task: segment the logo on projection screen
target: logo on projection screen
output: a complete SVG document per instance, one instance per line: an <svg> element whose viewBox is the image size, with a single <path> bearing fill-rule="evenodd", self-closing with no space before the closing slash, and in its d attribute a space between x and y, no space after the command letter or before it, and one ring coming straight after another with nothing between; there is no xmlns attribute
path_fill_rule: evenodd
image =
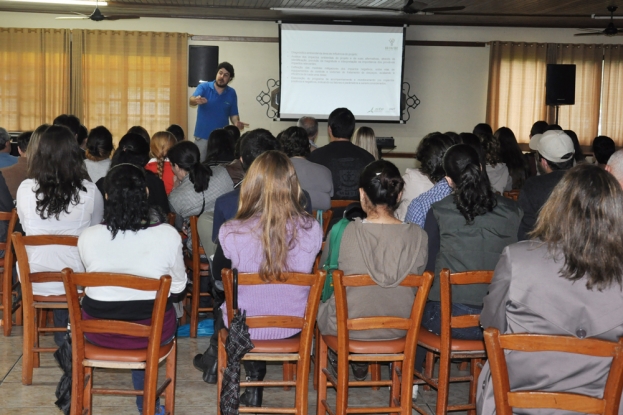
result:
<svg viewBox="0 0 623 415"><path fill-rule="evenodd" d="M399 49L398 46L393 46L395 42L395 39L393 38L388 39L390 45L389 47L385 47L385 50L397 50Z"/></svg>

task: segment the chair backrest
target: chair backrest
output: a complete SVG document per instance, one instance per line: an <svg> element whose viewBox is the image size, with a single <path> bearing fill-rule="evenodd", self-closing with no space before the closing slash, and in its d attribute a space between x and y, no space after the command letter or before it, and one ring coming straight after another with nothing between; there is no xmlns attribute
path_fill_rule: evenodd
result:
<svg viewBox="0 0 623 415"><path fill-rule="evenodd" d="M505 191L503 192L503 196L512 200L517 201L519 196L520 192L519 190L512 190L510 191Z"/></svg>
<svg viewBox="0 0 623 415"><path fill-rule="evenodd" d="M326 271L318 271L313 274L291 273L286 273L282 274L284 282L275 281L267 283L260 278L259 274L241 273L238 276L238 285L247 285L282 284L311 287L310 289L304 317L292 316L246 316L246 322L249 328L256 328L275 327L297 329L301 329L301 346L311 348L311 341L315 321L326 274ZM232 307L233 301L233 271L230 269L222 269L222 275L229 323L230 325L234 312ZM301 354L305 352L309 354L309 350L298 350Z"/></svg>
<svg viewBox="0 0 623 415"><path fill-rule="evenodd" d="M74 365L84 360L84 333L108 333L150 338L147 353L147 359L156 359L159 351L166 305L171 285L171 277L166 275L156 279L125 274L105 273L75 273L69 268L65 268L62 272L62 278L65 288L70 318L72 333L72 342ZM109 320L83 320L80 307L78 287L104 287L120 287L144 291L155 291L156 294L150 326L127 321Z"/></svg>
<svg viewBox="0 0 623 415"><path fill-rule="evenodd" d="M7 212L0 212L0 221L9 221L7 229L7 236L6 241L0 241L0 250L5 250L5 259L7 254L11 249L12 243L11 236L15 228L16 223L18 218L16 209L11 210L13 211Z"/></svg>
<svg viewBox="0 0 623 415"><path fill-rule="evenodd" d="M348 319L348 309L346 287L362 287L379 285L368 275L353 275L345 276L341 270L335 270L333 274L335 299L336 303L336 319L338 328L338 355L340 351L339 345L343 343L345 353L348 349L348 331L353 330L392 329L405 330L407 342L417 336L424 308L434 276L431 272L427 271L422 275L408 275L398 286L418 288L411 310L410 317L406 318L391 316L383 316L363 317L352 319ZM415 348L415 341L412 345L414 354Z"/></svg>
<svg viewBox="0 0 623 415"><path fill-rule="evenodd" d="M191 231L191 235L193 254L193 269L199 269L200 255L205 255L205 251L200 241L200 240L197 228L198 220L198 216L190 216L189 221Z"/></svg>
<svg viewBox="0 0 623 415"><path fill-rule="evenodd" d="M451 316L452 304L452 285L486 284L490 284L493 276L493 271L469 271L457 273L450 273L450 269L444 268L440 273L441 318L441 333L440 331L442 349L446 343L448 349L451 341L451 328L463 328L479 326L479 322L480 316L476 314L457 316Z"/></svg>
<svg viewBox="0 0 623 415"><path fill-rule="evenodd" d="M499 415L513 415L512 408L548 408L594 414L617 414L619 407L623 385L623 337L618 343L595 339L580 339L573 337L565 336L527 334L501 334L496 328L489 328L484 331L484 335L493 382L496 410ZM511 392L508 369L505 358L504 350L511 350L525 352L561 352L608 358L613 358L602 399L589 396L565 392L535 391L523 391Z"/></svg>
<svg viewBox="0 0 623 415"><path fill-rule="evenodd" d="M45 235L25 236L18 232L12 233L12 241L17 259L21 283L23 300L28 304L33 302L32 283L55 282L62 282L61 269L57 272L43 272L31 273L26 246L33 246L59 245L64 246L77 246L78 237L74 236Z"/></svg>
<svg viewBox="0 0 623 415"><path fill-rule="evenodd" d="M351 204L359 201L357 200L339 200L335 199L337 200L331 200L331 207L332 209L337 208L343 208L347 207Z"/></svg>

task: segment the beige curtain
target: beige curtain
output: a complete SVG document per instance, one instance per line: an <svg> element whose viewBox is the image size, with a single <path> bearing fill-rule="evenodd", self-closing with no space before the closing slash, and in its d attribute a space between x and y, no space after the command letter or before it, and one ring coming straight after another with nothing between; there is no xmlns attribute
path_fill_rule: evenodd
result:
<svg viewBox="0 0 623 415"><path fill-rule="evenodd" d="M590 145L598 131L600 106L603 53L603 45L581 44L562 44L557 47L557 64L576 64L576 79L575 106L560 106L558 124L565 129L572 129L577 135L581 145Z"/></svg>
<svg viewBox="0 0 623 415"><path fill-rule="evenodd" d="M23 131L32 130L44 123L51 123L56 116L69 112L70 84L70 31L65 29L0 28L0 126L10 131Z"/></svg>
<svg viewBox="0 0 623 415"><path fill-rule="evenodd" d="M490 57L489 80L487 107L487 122L493 127L494 131L498 128L505 126L511 129L516 135L518 142L528 142L530 128L535 121L546 119L545 92L547 49L546 44L530 43L496 42L490 44Z"/></svg>
<svg viewBox="0 0 623 415"><path fill-rule="evenodd" d="M172 123L178 124L187 130L187 34L121 31L74 30L73 68L75 68L73 81L76 104L81 107L84 124L91 128L102 124L110 129L117 143L131 126L142 125L151 134L165 129Z"/></svg>
<svg viewBox="0 0 623 415"><path fill-rule="evenodd" d="M623 45L606 45L604 53L603 86L601 118L601 134L612 138L618 146L623 146Z"/></svg>

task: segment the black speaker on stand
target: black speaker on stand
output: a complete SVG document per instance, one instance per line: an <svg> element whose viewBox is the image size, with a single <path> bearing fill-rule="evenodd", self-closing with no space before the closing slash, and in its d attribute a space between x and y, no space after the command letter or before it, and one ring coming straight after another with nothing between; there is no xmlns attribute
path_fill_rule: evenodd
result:
<svg viewBox="0 0 623 415"><path fill-rule="evenodd" d="M197 87L201 81L211 81L215 80L217 71L219 51L219 46L201 46L193 45L189 47L189 59L188 82L188 87Z"/></svg>
<svg viewBox="0 0 623 415"><path fill-rule="evenodd" d="M555 123L558 124L558 114L560 105L575 105L575 99L576 65L572 64L548 64L546 75L546 105L556 107L556 118Z"/></svg>

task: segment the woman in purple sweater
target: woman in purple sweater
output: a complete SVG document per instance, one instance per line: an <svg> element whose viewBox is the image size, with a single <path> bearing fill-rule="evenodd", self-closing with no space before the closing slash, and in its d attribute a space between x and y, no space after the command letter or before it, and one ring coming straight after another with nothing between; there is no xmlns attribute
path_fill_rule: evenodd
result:
<svg viewBox="0 0 623 415"><path fill-rule="evenodd" d="M322 245L322 231L318 222L308 214L299 202L302 192L293 165L285 154L277 151L268 151L259 156L252 164L242 183L238 213L234 219L224 224L219 231L219 240L224 257L231 260L231 266L242 273L259 273L264 281L283 281L283 273L288 272L310 273L316 256ZM303 316L309 291L308 287L280 285L239 286L238 299L239 308L246 311L248 316L261 315L288 315ZM296 335L301 330L280 328L250 329L251 339L281 339ZM266 364L262 361L243 361L247 377L251 380L262 380L266 373ZM241 403L248 406L261 406L263 389L249 387L241 396ZM222 306L223 318L227 322L226 308Z"/></svg>

